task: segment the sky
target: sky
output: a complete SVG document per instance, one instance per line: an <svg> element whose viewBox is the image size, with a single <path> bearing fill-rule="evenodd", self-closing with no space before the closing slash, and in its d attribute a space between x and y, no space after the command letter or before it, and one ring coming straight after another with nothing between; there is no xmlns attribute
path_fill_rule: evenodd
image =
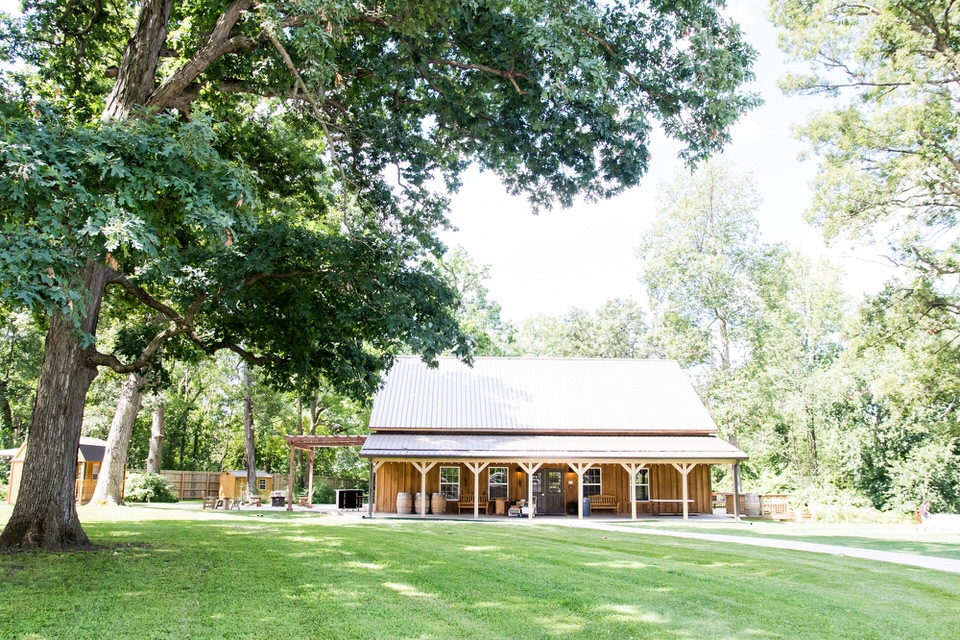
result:
<svg viewBox="0 0 960 640"><path fill-rule="evenodd" d="M489 298L501 304L503 318L516 322L538 314L558 315L576 306L593 311L608 299L632 297L643 305L647 301L638 277L643 266L636 250L655 217L657 186L672 180L683 167L676 157L678 146L659 136L654 140L650 170L640 186L611 200L533 214L525 198L509 196L496 175L470 170L460 191L452 197L450 219L458 231L440 235L449 247L463 246L476 265L489 265ZM893 272L871 249L852 250L849 241L826 247L820 231L804 222L803 214L811 202L810 185L815 173L815 161L798 159L806 147L792 136L791 127L804 121L808 114L823 104L813 98L783 97L776 84L788 69L776 44L776 32L766 19L766 0L728 0L728 14L738 22L759 55L755 65L756 80L749 89L761 94L765 104L744 116L732 131L733 140L722 155L740 172L751 174L763 201L757 213L763 242L789 244L812 256L825 256L845 271L845 289L854 297L878 288ZM19 7L19 0L0 0L0 11L13 12Z"/></svg>

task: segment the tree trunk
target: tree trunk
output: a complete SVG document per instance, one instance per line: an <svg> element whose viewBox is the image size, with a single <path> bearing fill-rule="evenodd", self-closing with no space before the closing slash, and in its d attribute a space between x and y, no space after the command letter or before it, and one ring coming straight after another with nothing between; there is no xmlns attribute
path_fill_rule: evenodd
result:
<svg viewBox="0 0 960 640"><path fill-rule="evenodd" d="M12 409L9 401L8 392L8 383L5 381L0 382L0 448L7 448L15 445L15 431L13 422Z"/></svg>
<svg viewBox="0 0 960 640"><path fill-rule="evenodd" d="M306 481L306 469L303 463L303 450L298 449L296 453L296 464L299 471L299 481L301 485L304 485ZM298 394L298 408L297 431L297 435L303 435L303 409L302 396Z"/></svg>
<svg viewBox="0 0 960 640"><path fill-rule="evenodd" d="M146 463L146 472L160 473L162 464L162 457L165 425L164 420L164 402L158 395L154 406L152 414L151 435L149 443L149 451Z"/></svg>
<svg viewBox="0 0 960 640"><path fill-rule="evenodd" d="M256 467L253 416L253 405L251 393L252 383L248 364L243 362L244 410L243 416L245 443L245 456L247 476L247 490L251 495L258 492Z"/></svg>
<svg viewBox="0 0 960 640"><path fill-rule="evenodd" d="M52 550L89 545L89 540L82 528L77 514L75 498L79 443L85 399L90 385L98 373L96 368L88 365L85 357L83 337L77 332L70 318L58 313L51 316L38 383L36 401L29 433L18 499L9 520L0 537L0 550L41 548ZM89 334L95 333L105 286L106 271L89 260L79 274L83 284L77 290L89 292L89 302L80 327Z"/></svg>
<svg viewBox="0 0 960 640"><path fill-rule="evenodd" d="M135 107L146 105L150 96L156 87L156 71L161 51L166 42L167 26L173 0L147 0L141 6L136 30L129 42L123 56L115 85L108 96L101 117L102 121L121 120L128 118Z"/></svg>
<svg viewBox="0 0 960 640"><path fill-rule="evenodd" d="M128 374L122 385L115 416L112 421L96 486L90 504L123 505L123 483L126 459L133 427L142 405L142 396L140 389L146 378L142 375L135 372Z"/></svg>

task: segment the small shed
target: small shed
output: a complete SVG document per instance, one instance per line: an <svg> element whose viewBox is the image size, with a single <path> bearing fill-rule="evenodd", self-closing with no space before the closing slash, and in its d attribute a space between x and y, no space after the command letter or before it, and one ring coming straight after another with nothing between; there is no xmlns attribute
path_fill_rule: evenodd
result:
<svg viewBox="0 0 960 640"><path fill-rule="evenodd" d="M98 479L106 448L106 441L98 438L86 437L81 437L79 442L77 467L75 496L78 503L85 504L91 499ZM7 500L8 504L15 504L22 476L23 467L28 441L25 441L16 451L11 460L10 479ZM125 483L126 464L124 470L124 481Z"/></svg>
<svg viewBox="0 0 960 640"><path fill-rule="evenodd" d="M219 497L224 498L238 499L243 497L245 493L247 485L247 470L230 470L223 472L220 476ZM271 474L258 470L256 474L258 485L256 493L265 497L269 497L270 492L273 490L272 485L273 478Z"/></svg>

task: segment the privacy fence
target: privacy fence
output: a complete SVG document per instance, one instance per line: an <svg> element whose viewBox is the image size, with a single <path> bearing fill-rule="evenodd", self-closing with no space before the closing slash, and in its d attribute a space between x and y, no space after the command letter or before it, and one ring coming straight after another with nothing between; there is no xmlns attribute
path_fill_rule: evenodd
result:
<svg viewBox="0 0 960 640"><path fill-rule="evenodd" d="M176 471L162 470L161 474L167 481L175 486L178 497L182 500L199 500L208 495L217 495L219 491L221 472ZM314 476L314 487L325 485L335 489L340 488L355 488L357 481L353 479L334 477L320 477ZM272 484L273 490L286 492L289 484L289 476L285 474L272 474ZM143 473L143 470L130 469L127 473Z"/></svg>

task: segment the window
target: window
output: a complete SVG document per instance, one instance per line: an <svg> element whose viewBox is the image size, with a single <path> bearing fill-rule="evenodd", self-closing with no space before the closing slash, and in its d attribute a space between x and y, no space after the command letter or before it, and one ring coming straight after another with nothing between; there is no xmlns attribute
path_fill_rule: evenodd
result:
<svg viewBox="0 0 960 640"><path fill-rule="evenodd" d="M601 472L600 468L589 468L583 475L582 483L584 496L592 496L601 494Z"/></svg>
<svg viewBox="0 0 960 640"><path fill-rule="evenodd" d="M92 466L92 479L97 481L98 477L101 464L99 463L94 463Z"/></svg>
<svg viewBox="0 0 960 640"><path fill-rule="evenodd" d="M260 491L265 491L266 489L266 478L260 478L258 482Z"/></svg>
<svg viewBox="0 0 960 640"><path fill-rule="evenodd" d="M490 467L488 473L488 498L492 500L498 498L508 498L508 471L507 467Z"/></svg>
<svg viewBox="0 0 960 640"><path fill-rule="evenodd" d="M445 496L447 500L459 500L460 478L460 467L440 467L440 492Z"/></svg>
<svg viewBox="0 0 960 640"><path fill-rule="evenodd" d="M640 469L636 475L635 490L635 497L636 501L645 502L650 501L649 476L649 469Z"/></svg>

